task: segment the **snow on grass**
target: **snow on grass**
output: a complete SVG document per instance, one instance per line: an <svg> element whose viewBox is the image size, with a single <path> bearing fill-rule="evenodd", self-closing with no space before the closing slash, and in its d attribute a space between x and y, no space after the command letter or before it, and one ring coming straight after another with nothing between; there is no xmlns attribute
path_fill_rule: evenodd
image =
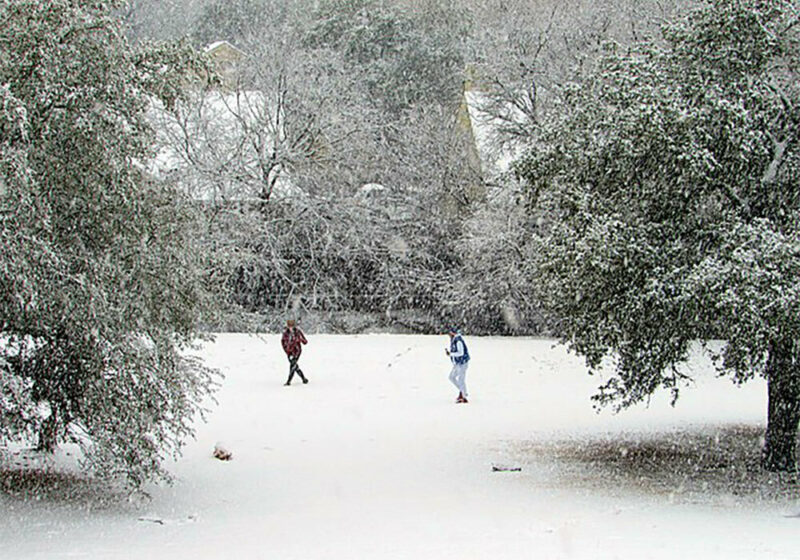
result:
<svg viewBox="0 0 800 560"><path fill-rule="evenodd" d="M795 475L766 472L760 468L760 455L763 444L763 426L725 424L687 427L654 434L607 433L595 436L543 442L520 442L513 445L519 462L549 468L553 475L553 484L584 490L608 491L611 487L618 491L650 494L657 498L665 497L672 503L696 503L725 506L751 506L763 503L788 506L794 503L800 489Z"/></svg>
<svg viewBox="0 0 800 560"><path fill-rule="evenodd" d="M148 500L126 502L98 489L98 500L89 499L91 484L74 473L62 479L40 481L44 488L67 487L68 491L23 492L26 482L17 478L7 460L2 477L0 541L9 558L153 558L186 559L224 557L245 559L464 558L725 558L795 558L800 528L794 485L754 468L766 405L764 384L758 380L741 388L716 377L708 361L698 354L690 366L698 378L672 409L667 394L618 415L593 410L589 399L603 379L587 376L581 361L546 339L466 337L473 358L467 378L471 404L455 405L456 390L447 381L446 337L383 335L311 336L300 362L311 383L283 387L289 369L277 336L220 335L202 354L227 375L207 424L198 424L196 440L189 443L182 458L169 467L177 479L173 486L147 488ZM215 447L232 453L229 462L213 458Z"/></svg>

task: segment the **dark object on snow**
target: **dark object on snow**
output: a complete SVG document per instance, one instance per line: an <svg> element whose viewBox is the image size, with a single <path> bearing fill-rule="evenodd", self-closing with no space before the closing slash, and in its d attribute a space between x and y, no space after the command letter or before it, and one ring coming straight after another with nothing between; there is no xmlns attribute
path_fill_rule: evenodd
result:
<svg viewBox="0 0 800 560"><path fill-rule="evenodd" d="M213 456L218 459L224 461L230 461L233 457L232 453L219 444L217 444L214 449Z"/></svg>
<svg viewBox="0 0 800 560"><path fill-rule="evenodd" d="M137 521L153 523L155 524L164 525L165 523L162 519L158 518L144 517L139 517Z"/></svg>
<svg viewBox="0 0 800 560"><path fill-rule="evenodd" d="M522 471L522 467L515 467L499 466L493 465L492 468L492 472L518 472Z"/></svg>

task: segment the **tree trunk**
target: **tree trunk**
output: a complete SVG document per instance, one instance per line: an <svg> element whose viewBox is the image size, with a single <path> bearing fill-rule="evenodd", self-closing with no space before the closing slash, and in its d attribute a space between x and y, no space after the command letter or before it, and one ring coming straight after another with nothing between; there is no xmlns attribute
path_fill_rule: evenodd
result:
<svg viewBox="0 0 800 560"><path fill-rule="evenodd" d="M765 443L762 455L762 466L769 471L781 471L796 472L797 431L800 420L800 373L794 353L795 345L792 340L784 339L771 343L766 370L768 385L768 416Z"/></svg>
<svg viewBox="0 0 800 560"><path fill-rule="evenodd" d="M55 410L53 409L50 416L44 420L39 431L39 436L37 450L42 452L51 453L55 452L58 443L57 432L57 420Z"/></svg>

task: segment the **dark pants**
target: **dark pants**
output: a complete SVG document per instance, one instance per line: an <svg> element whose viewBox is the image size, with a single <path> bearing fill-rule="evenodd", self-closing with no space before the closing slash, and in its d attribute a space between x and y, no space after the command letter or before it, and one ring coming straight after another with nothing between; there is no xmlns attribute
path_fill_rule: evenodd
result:
<svg viewBox="0 0 800 560"><path fill-rule="evenodd" d="M298 365L299 356L288 356L290 364L289 376L286 384L290 384L295 374L299 375L303 383L307 383L308 381L305 377L302 371Z"/></svg>

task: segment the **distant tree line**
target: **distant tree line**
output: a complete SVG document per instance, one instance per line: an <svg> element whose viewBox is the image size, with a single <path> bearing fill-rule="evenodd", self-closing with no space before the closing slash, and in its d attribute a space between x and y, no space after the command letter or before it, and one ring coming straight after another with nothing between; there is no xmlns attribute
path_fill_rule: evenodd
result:
<svg viewBox="0 0 800 560"><path fill-rule="evenodd" d="M131 3L125 19L137 39L187 34L198 48L225 38L247 55L241 63L240 88L265 94L256 115L233 109L242 122L251 119L236 150L213 154L214 139L188 133L176 141L197 159L216 157L215 163L205 162L200 180L212 184L235 179L243 190L262 193L262 203L216 209L208 231L214 247L223 248L215 275L232 306L225 327L253 328L240 320L242 309L269 326L286 313L335 315L339 312L370 314L373 327L403 326L424 332L434 332L446 322L456 322L475 333L538 333L545 327L523 274L518 233L503 226L485 236L487 216L505 213L519 202L519 183L514 178L491 176L470 156L475 147L472 132L458 119L466 80L475 80L485 95L486 111L501 110L535 85L544 100L550 85L593 56L605 38L625 40L654 33L657 23L641 2L466 2L334 0L320 2L256 0L215 1L163 4L144 0ZM526 120L514 123L514 130L496 129L495 148L526 141L535 117L531 108ZM180 30L156 24L153 12L181 10L189 24ZM275 183L284 179L302 191L302 196L273 197ZM363 185L380 185L383 189L361 197Z"/></svg>

